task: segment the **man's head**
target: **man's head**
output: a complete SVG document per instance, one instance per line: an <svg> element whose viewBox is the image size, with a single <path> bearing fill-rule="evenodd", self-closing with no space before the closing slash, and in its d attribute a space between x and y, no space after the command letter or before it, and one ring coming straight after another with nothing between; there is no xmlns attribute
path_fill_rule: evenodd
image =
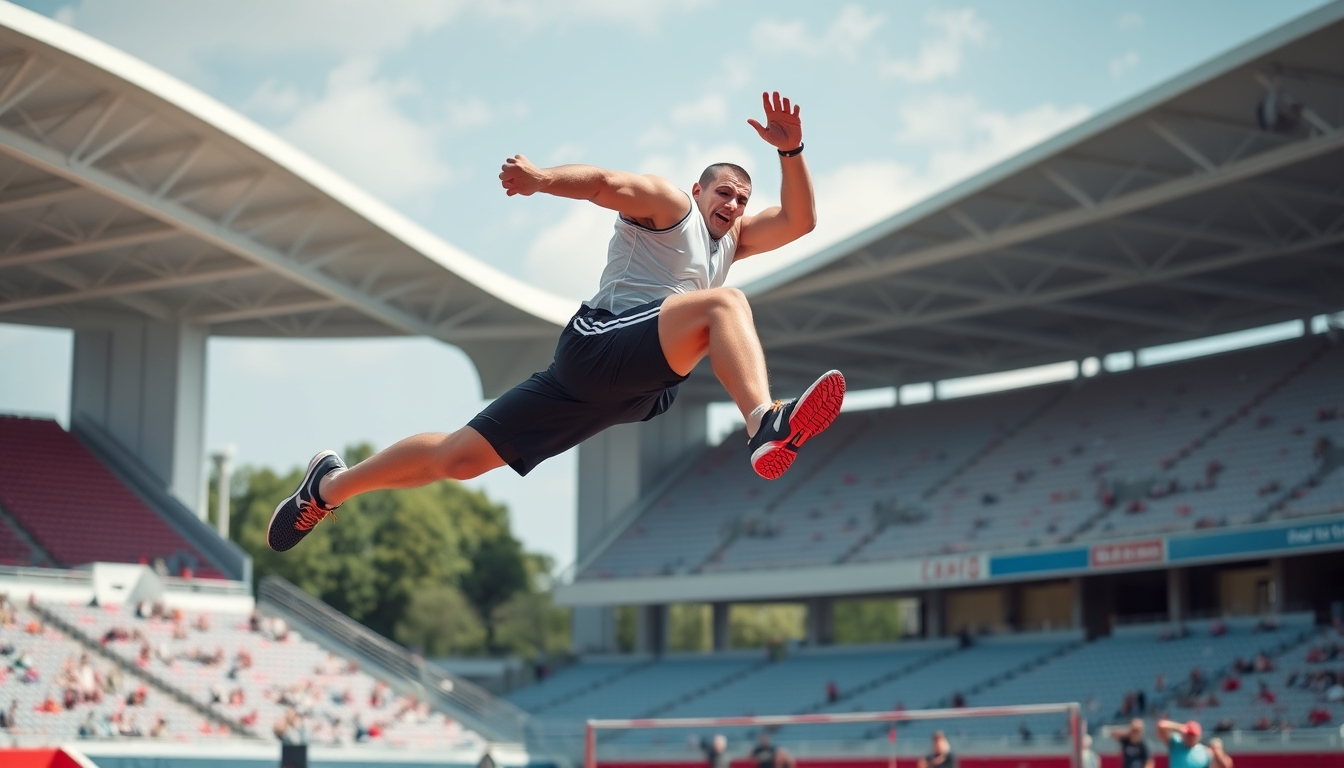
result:
<svg viewBox="0 0 1344 768"><path fill-rule="evenodd" d="M1136 743L1143 740L1144 727L1144 723L1142 719L1135 718L1131 721L1128 733L1129 740Z"/></svg>
<svg viewBox="0 0 1344 768"><path fill-rule="evenodd" d="M723 237L743 214L752 189L750 176L743 168L735 164L723 162L710 165L703 171L699 180L692 188L692 195L712 238L717 239Z"/></svg>
<svg viewBox="0 0 1344 768"><path fill-rule="evenodd" d="M934 732L932 736L933 753L937 755L942 755L950 752L950 744L943 731L939 730Z"/></svg>
<svg viewBox="0 0 1344 768"><path fill-rule="evenodd" d="M1202 728L1199 722L1192 720L1185 725L1182 741L1188 747L1192 747L1199 743L1202 733Z"/></svg>
<svg viewBox="0 0 1344 768"><path fill-rule="evenodd" d="M726 750L727 743L725 735L721 734L715 734L712 741L712 748L715 753L724 753Z"/></svg>
<svg viewBox="0 0 1344 768"><path fill-rule="evenodd" d="M771 741L769 734L765 732L761 732L758 738L758 745L765 747L770 745Z"/></svg>

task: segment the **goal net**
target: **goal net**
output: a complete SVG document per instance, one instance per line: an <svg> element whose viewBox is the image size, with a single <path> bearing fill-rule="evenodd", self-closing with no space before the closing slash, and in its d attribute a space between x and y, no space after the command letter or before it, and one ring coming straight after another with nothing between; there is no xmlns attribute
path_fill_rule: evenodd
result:
<svg viewBox="0 0 1344 768"><path fill-rule="evenodd" d="M777 752L775 768L913 768L921 757L933 751L934 732L943 732L960 765L1048 768L1083 768L1083 739L1087 729L1077 702L941 709L724 717L617 719L592 719L585 722L583 768L665 768L671 763L704 765L717 735L727 742L724 752L737 767L765 734Z"/></svg>

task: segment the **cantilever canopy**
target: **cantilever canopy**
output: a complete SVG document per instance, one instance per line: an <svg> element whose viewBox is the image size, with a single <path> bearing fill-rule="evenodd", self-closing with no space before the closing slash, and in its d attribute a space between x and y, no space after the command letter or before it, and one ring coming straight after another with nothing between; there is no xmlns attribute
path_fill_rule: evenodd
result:
<svg viewBox="0 0 1344 768"><path fill-rule="evenodd" d="M1344 2L1335 2L1238 48L789 268L747 286L775 382L786 392L833 365L845 371L852 387L876 387L998 371L1119 351L1337 311L1344 307Z"/></svg>
<svg viewBox="0 0 1344 768"><path fill-rule="evenodd" d="M251 122L190 87L90 37L8 3L0 3L0 321L87 328L124 315L205 326L214 335L287 337L341 337L413 334L433 337L463 348L476 365L486 396L494 396L549 361L556 338L572 307L566 302L505 275L462 253L378 202Z"/></svg>

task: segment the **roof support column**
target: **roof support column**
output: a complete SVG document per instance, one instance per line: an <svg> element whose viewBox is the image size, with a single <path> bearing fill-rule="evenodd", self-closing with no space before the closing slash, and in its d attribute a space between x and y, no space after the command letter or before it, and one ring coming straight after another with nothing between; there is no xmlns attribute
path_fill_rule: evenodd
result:
<svg viewBox="0 0 1344 768"><path fill-rule="evenodd" d="M206 355L207 333L203 327L131 318L96 329L76 329L72 371L71 430L91 428L113 440L188 509L204 514L199 507L203 480Z"/></svg>

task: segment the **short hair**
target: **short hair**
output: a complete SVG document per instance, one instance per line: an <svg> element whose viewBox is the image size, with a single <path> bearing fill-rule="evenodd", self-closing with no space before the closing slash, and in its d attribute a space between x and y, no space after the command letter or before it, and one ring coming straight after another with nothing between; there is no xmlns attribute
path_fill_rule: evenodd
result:
<svg viewBox="0 0 1344 768"><path fill-rule="evenodd" d="M723 170L728 170L735 174L749 185L752 183L748 172L743 168L737 164L726 162L716 162L705 168L700 177L698 183L703 189L713 182Z"/></svg>

